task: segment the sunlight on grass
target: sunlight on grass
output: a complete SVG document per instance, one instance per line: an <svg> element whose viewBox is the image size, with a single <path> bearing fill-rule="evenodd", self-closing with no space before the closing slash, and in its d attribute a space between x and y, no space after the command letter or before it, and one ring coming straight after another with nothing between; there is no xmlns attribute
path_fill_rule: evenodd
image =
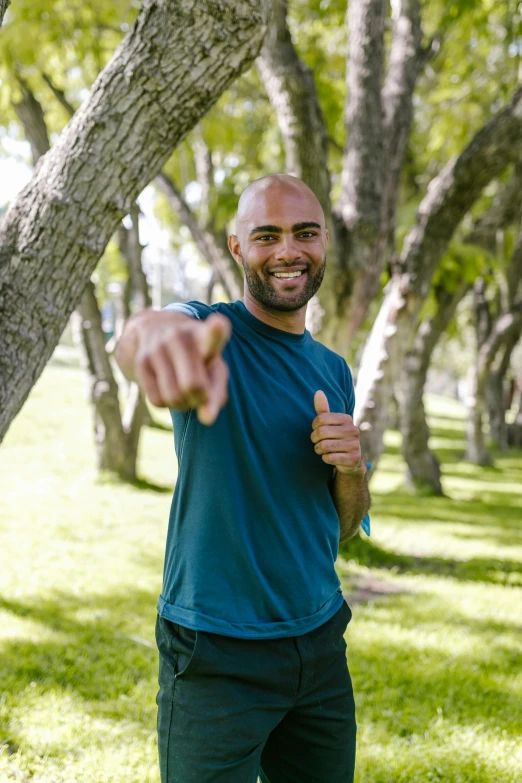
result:
<svg viewBox="0 0 522 783"><path fill-rule="evenodd" d="M176 470L172 431L146 428L141 448L140 473L147 483L140 489L96 475L90 415L80 370L50 365L45 372L0 449L0 647L2 682L0 693L0 780L42 783L158 783L156 732L157 655L154 640L155 603L160 589L166 529ZM497 456L495 468L482 468L458 461L465 449L463 411L458 401L430 396L428 402L433 445L443 460L444 498L416 498L404 490L399 432L386 433L386 450L373 483L372 539L359 538L344 545L337 565L346 594L352 594L355 584L373 576L394 591L353 606L354 617L347 634L359 723L357 783L516 783L520 782L522 718L521 588L522 582L522 455L514 452ZM154 416L168 429L168 412L155 410Z"/></svg>

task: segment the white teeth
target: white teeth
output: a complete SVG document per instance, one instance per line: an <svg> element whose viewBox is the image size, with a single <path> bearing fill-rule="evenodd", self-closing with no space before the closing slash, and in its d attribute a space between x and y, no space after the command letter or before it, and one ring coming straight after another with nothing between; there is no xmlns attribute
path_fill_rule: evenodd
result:
<svg viewBox="0 0 522 783"><path fill-rule="evenodd" d="M287 273L279 272L273 273L275 277L282 278L288 278L297 277L301 275L303 271L296 271L298 272L293 272Z"/></svg>

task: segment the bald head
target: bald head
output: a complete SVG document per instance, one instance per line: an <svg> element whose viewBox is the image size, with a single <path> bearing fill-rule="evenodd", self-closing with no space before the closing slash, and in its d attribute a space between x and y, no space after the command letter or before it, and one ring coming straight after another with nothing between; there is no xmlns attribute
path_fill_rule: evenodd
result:
<svg viewBox="0 0 522 783"><path fill-rule="evenodd" d="M275 313L301 311L319 288L325 271L328 237L323 210L315 194L305 183L293 176L279 174L264 177L253 182L244 191L239 202L236 223L237 235L229 236L229 248L236 262L244 268L246 297L257 306Z"/></svg>
<svg viewBox="0 0 522 783"><path fill-rule="evenodd" d="M240 242L252 225L258 225L264 214L284 209L286 204L301 210L303 214L303 221L311 219L313 215L324 231L325 225L324 213L319 201L313 191L299 178L285 174L274 174L265 176L254 181L245 188L239 200L236 219L236 230Z"/></svg>

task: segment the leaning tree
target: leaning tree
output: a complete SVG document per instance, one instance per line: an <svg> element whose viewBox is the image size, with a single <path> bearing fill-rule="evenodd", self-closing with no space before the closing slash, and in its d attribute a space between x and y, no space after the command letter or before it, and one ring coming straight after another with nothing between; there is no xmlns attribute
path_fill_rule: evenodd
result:
<svg viewBox="0 0 522 783"><path fill-rule="evenodd" d="M0 226L0 328L3 338L0 348L0 439L4 435L51 355L111 235L140 192L160 170L174 148L227 87L255 58L262 43L269 7L269 0L181 0L175 5L165 0L145 0L133 27L94 84L87 99L64 130L56 146L39 161L31 181L18 196Z"/></svg>

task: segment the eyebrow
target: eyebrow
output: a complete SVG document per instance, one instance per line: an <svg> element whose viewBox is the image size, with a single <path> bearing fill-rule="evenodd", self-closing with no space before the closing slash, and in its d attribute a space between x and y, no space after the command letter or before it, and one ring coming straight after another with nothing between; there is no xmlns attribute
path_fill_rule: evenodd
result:
<svg viewBox="0 0 522 783"><path fill-rule="evenodd" d="M250 232L250 236L260 233L283 233L283 227L272 225L264 225L256 227ZM312 221L305 221L292 225L292 232L295 233L308 228L313 228L322 229L321 225Z"/></svg>

